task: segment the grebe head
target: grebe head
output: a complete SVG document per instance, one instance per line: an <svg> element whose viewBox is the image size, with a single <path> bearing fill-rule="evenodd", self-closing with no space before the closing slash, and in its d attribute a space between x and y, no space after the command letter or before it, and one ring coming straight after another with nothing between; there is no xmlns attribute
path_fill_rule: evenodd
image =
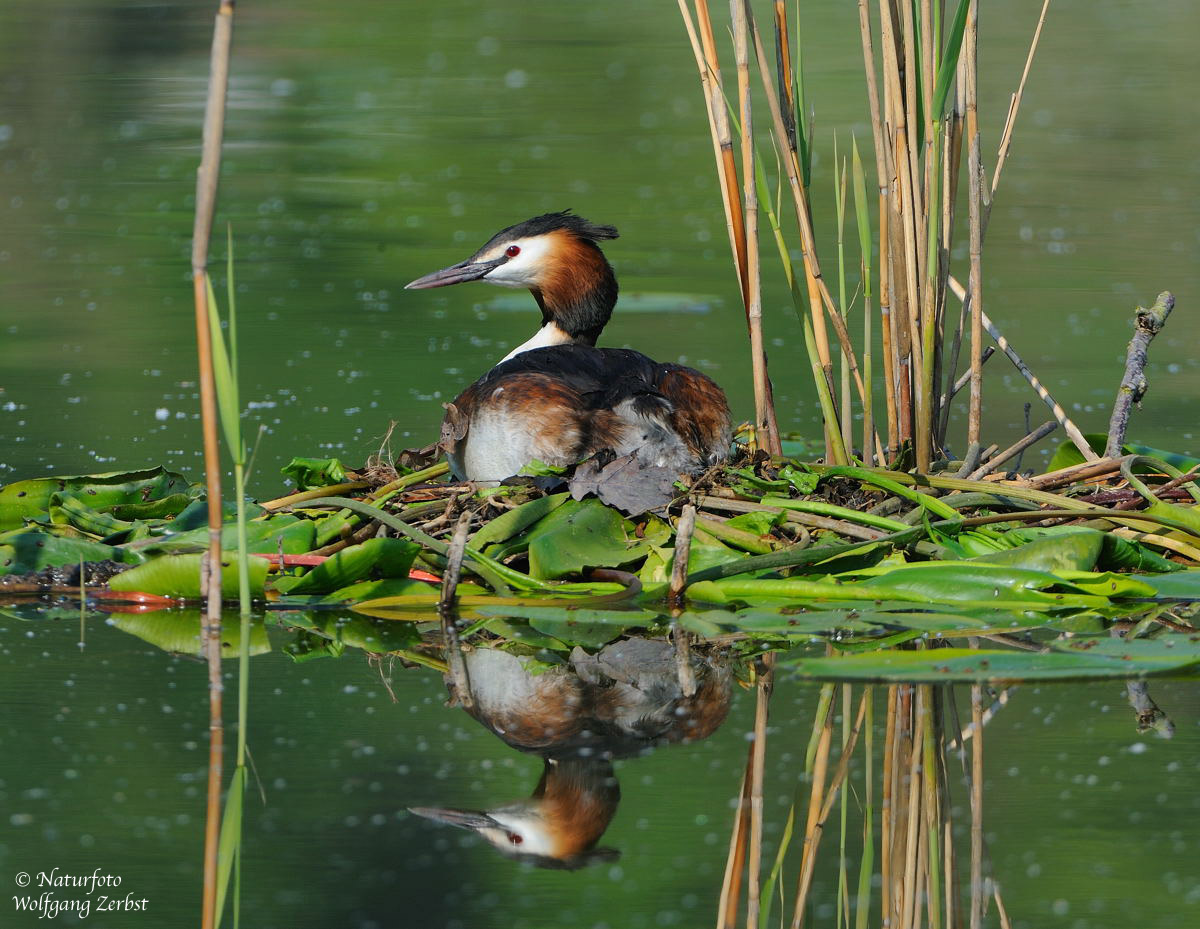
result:
<svg viewBox="0 0 1200 929"><path fill-rule="evenodd" d="M409 282L405 289L426 289L479 280L502 286L529 289L541 307L543 330L552 325L553 333L543 333L537 345L573 342L593 344L610 317L617 298L617 280L597 243L619 236L615 227L596 224L566 211L538 216L500 231L467 260Z"/></svg>

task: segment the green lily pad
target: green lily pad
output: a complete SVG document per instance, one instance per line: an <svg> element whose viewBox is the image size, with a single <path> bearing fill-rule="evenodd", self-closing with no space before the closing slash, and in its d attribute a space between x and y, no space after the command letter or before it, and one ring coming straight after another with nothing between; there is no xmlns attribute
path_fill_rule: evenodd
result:
<svg viewBox="0 0 1200 929"><path fill-rule="evenodd" d="M18 530L0 535L0 574L23 574L35 572L47 567L107 560L124 561L123 553L116 548L86 539L67 537L49 532L25 531Z"/></svg>
<svg viewBox="0 0 1200 929"><path fill-rule="evenodd" d="M406 577L420 546L411 541L389 538L375 538L341 550L301 577L285 576L275 580L272 587L282 594L300 594L327 593L347 586L372 574L381 577Z"/></svg>
<svg viewBox="0 0 1200 929"><path fill-rule="evenodd" d="M645 556L649 549L649 543L631 539L627 529L628 523L618 512L595 499L587 499L580 501L568 500L540 521L529 533L529 562L531 576L543 580L560 579L592 567L619 567Z"/></svg>
<svg viewBox="0 0 1200 929"><path fill-rule="evenodd" d="M281 551L285 554L300 554L310 552L315 546L315 526L311 520L303 519L293 514L279 514L263 519L255 519L248 522L246 527L247 551L251 553L274 554ZM185 532L174 533L142 542L128 544L128 548L147 554L184 553L208 550L209 529L205 526ZM223 549L236 550L238 543L237 526L232 524L222 526L221 542Z"/></svg>
<svg viewBox="0 0 1200 929"><path fill-rule="evenodd" d="M283 476L294 481L298 490L341 484L347 480L345 469L338 458L323 459L296 457L281 469Z"/></svg>
<svg viewBox="0 0 1200 929"><path fill-rule="evenodd" d="M200 571L202 554L160 555L114 577L108 582L111 590L123 592L138 592L185 599L200 599L201 591ZM233 599L240 595L236 553L224 552L222 556L222 598ZM257 599L262 598L268 566L264 559L249 558L249 571L251 596Z"/></svg>
<svg viewBox="0 0 1200 929"><path fill-rule="evenodd" d="M192 486L183 476L160 467L128 472L114 472L82 476L47 477L12 483L0 489L0 530L19 528L25 520L43 516L48 512L53 495L78 498L94 511L119 505L140 504L188 491Z"/></svg>
<svg viewBox="0 0 1200 929"><path fill-rule="evenodd" d="M996 564L1012 565L1024 568L1053 572L1064 569L1087 571L1095 566L1103 548L1103 535L1095 530L1084 529L1035 539L1006 550L993 552L975 557L974 561Z"/></svg>
<svg viewBox="0 0 1200 929"><path fill-rule="evenodd" d="M1200 600L1200 569L1190 569L1167 575L1139 575L1134 578L1154 589L1156 596L1161 598L1191 600Z"/></svg>

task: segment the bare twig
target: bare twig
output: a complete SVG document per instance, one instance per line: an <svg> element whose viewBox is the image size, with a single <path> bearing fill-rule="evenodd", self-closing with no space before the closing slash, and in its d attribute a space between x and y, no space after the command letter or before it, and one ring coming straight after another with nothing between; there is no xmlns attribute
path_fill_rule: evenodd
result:
<svg viewBox="0 0 1200 929"><path fill-rule="evenodd" d="M993 456L983 465L969 475L969 479L975 480L981 479L987 474L991 472L1010 459L1018 455L1031 446L1055 431L1058 427L1058 423L1051 419L1003 451Z"/></svg>
<svg viewBox="0 0 1200 929"><path fill-rule="evenodd" d="M1118 455L1125 438L1132 403L1140 403L1148 387L1144 372L1149 344L1165 325L1175 303L1174 295L1169 292L1161 292L1152 307L1148 309L1140 306L1135 309L1135 333L1128 346L1125 372L1113 406L1105 455L1110 458Z"/></svg>
<svg viewBox="0 0 1200 929"><path fill-rule="evenodd" d="M668 598L669 602L677 607L681 603L685 589L691 544L696 522L696 507L690 503L685 505L676 526L674 553ZM676 671L679 684L684 695L690 697L696 693L696 683L690 660L690 645L688 633L680 627L677 621L672 621L671 632L675 646Z"/></svg>
<svg viewBox="0 0 1200 929"><path fill-rule="evenodd" d="M471 520L471 512L463 512L458 519L447 554L447 564L443 574L442 590L438 606L445 646L446 657L458 704L468 710L474 706L470 681L459 638L456 596Z"/></svg>
<svg viewBox="0 0 1200 929"><path fill-rule="evenodd" d="M1065 410L1054 398L1030 369L1006 338L996 327L986 313L980 313L981 322L993 339L1047 406L1087 461L1096 461L1100 458L1091 448L1081 431L1068 416ZM963 287L952 275L949 280L950 288L960 300L970 299Z"/></svg>

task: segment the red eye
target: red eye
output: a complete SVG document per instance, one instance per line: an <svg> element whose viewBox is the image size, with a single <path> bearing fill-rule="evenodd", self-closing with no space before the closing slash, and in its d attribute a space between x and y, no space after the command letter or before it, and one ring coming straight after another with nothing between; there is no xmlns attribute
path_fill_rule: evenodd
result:
<svg viewBox="0 0 1200 929"><path fill-rule="evenodd" d="M511 245L505 250L506 257L513 258L520 254L520 247L516 245Z"/></svg>
<svg viewBox="0 0 1200 929"><path fill-rule="evenodd" d="M516 833L510 832L507 837L512 845L520 845L523 841L523 837Z"/></svg>

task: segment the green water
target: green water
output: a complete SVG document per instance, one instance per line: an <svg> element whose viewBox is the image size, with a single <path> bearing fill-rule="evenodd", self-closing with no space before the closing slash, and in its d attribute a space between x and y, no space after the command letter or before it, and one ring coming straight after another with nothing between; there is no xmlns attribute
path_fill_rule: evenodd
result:
<svg viewBox="0 0 1200 929"><path fill-rule="evenodd" d="M751 409L745 346L693 60L671 3L323 3L239 4L219 225L235 230L247 434L264 427L250 490L262 498L282 491L277 467L294 454L337 454L357 464L396 420L398 447L432 439L445 401L533 330L537 317L491 301L507 294L481 286L405 293L404 282L464 257L502 225L564 206L622 231L608 250L626 293L683 293L699 297L707 313L618 312L603 341L698 366L722 382L742 417ZM197 474L198 431L188 253L211 20L210 4L9 1L0 8L0 480L165 464ZM249 926L694 926L711 924L753 705L744 695L713 739L618 764L625 800L604 842L623 849L619 863L572 874L521 870L470 839L407 816L407 805L466 805L529 793L541 762L510 751L444 700L436 674L397 673L396 704L358 656L296 666L278 653L255 660L252 749L267 802L249 807L244 915ZM1200 385L1193 316L1200 280L1200 130L1194 116L1200 8L1183 0L1153 4L1073 1L1053 5L989 231L984 270L986 309L1085 430L1103 430L1120 372L1132 306L1171 288L1179 309L1151 350L1150 393L1130 432L1144 442L1199 453L1194 408ZM0 619L0 881L10 888L17 872L107 870L150 901L148 913L91 914L90 926L183 926L197 922L206 725L204 667L160 652L90 617L82 651L76 619ZM1195 926L1200 910L1196 857L1200 744L1195 686L1162 684L1154 692L1179 725L1173 742L1137 736L1119 685L1022 688L988 730L987 831L1014 927ZM817 108L816 208L822 254L832 261L832 136L869 145L854 4L805 10L807 89ZM981 61L984 150L993 151L1040 3L985 4ZM781 421L812 435L818 427L800 339L776 267L767 261L766 327ZM782 681L773 716L768 843L776 841L806 741L814 692ZM993 359L987 372L988 438L1004 445L1021 433L1028 392L1004 359ZM816 922L832 921L833 873L818 872ZM39 925L13 913L4 895L2 925Z"/></svg>

